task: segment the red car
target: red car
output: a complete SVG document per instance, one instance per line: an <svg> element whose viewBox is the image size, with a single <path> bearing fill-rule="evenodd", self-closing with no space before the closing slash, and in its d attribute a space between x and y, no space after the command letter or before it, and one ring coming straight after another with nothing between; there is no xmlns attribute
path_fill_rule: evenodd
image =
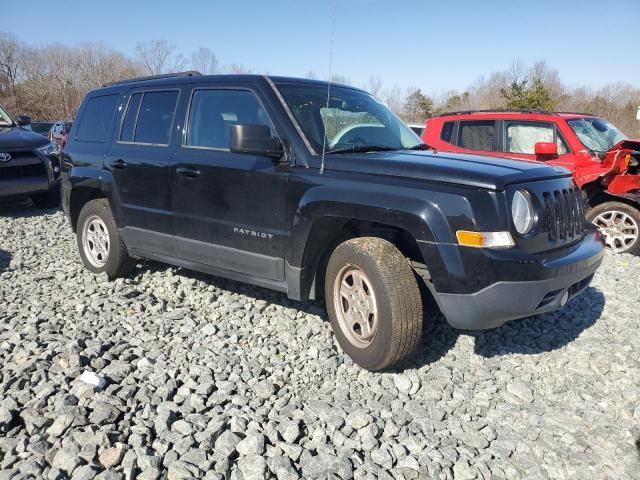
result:
<svg viewBox="0 0 640 480"><path fill-rule="evenodd" d="M453 152L486 154L494 156L498 154L506 157L542 161L572 170L575 183L583 189L587 206L586 217L599 227L608 246L616 253L626 252L640 255L640 140L630 140L607 120L589 114L529 111L460 111L426 119L422 140L433 149Z"/></svg>

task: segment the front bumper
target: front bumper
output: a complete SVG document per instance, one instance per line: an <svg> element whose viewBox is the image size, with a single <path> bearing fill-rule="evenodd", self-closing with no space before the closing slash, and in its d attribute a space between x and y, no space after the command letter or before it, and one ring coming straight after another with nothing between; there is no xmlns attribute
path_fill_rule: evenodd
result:
<svg viewBox="0 0 640 480"><path fill-rule="evenodd" d="M54 188L59 185L58 179L52 183L49 182L48 178L41 176L36 176L32 177L26 177L8 180L6 181L0 181L0 199L7 201L17 200L22 199L34 194L43 193L47 192L50 188Z"/></svg>
<svg viewBox="0 0 640 480"><path fill-rule="evenodd" d="M473 293L436 293L436 299L442 312L450 324L455 328L475 330L497 327L508 321L548 312L562 307L566 302L580 293L589 285L595 272L600 265L604 254L604 249L598 232L588 232L577 248L573 248L570 252L563 256L540 260L532 280L519 279L515 281L501 280ZM522 270L533 269L530 264Z"/></svg>

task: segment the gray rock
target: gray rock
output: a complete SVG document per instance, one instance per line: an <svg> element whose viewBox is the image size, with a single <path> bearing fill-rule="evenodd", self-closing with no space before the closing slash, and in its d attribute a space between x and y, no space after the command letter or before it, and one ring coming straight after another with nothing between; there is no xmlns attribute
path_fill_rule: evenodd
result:
<svg viewBox="0 0 640 480"><path fill-rule="evenodd" d="M288 420L281 423L278 428L278 431L284 440L288 443L295 443L301 434L300 423L299 421Z"/></svg>
<svg viewBox="0 0 640 480"><path fill-rule="evenodd" d="M254 454L239 457L238 464L239 470L241 471L244 480L264 480L268 478L267 473L267 461L262 456Z"/></svg>
<svg viewBox="0 0 640 480"><path fill-rule="evenodd" d="M76 467L80 465L80 461L78 457L78 449L70 447L63 447L57 451L52 460L51 465L56 468L65 472L69 475L73 472Z"/></svg>
<svg viewBox="0 0 640 480"><path fill-rule="evenodd" d="M246 456L249 455L262 455L265 450L265 438L263 434L256 432L249 432L244 439L239 442L236 446L236 449L240 455Z"/></svg>
<svg viewBox="0 0 640 480"><path fill-rule="evenodd" d="M517 381L507 384L507 391L513 395L517 397L523 401L528 403L533 402L533 395L529 386L522 382Z"/></svg>
<svg viewBox="0 0 640 480"><path fill-rule="evenodd" d="M234 433L230 431L224 431L215 442L215 448L214 455L218 458L227 458L234 452L237 445L241 440L241 437Z"/></svg>

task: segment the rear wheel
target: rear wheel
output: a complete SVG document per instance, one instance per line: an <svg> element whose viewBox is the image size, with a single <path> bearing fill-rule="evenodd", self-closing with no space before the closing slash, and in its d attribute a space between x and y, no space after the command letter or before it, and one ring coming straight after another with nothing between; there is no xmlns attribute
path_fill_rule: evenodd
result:
<svg viewBox="0 0 640 480"><path fill-rule="evenodd" d="M593 223L602 233L607 246L611 249L613 253L629 253L637 255L640 254L640 210L630 205L620 202L610 201L598 205L586 213L587 219Z"/></svg>
<svg viewBox="0 0 640 480"><path fill-rule="evenodd" d="M129 257L126 247L118 231L108 203L105 199L95 199L85 204L80 212L77 227L77 238L80 254L85 267L93 273L105 273L112 279L128 274L135 266L135 260Z"/></svg>
<svg viewBox="0 0 640 480"><path fill-rule="evenodd" d="M401 362L413 353L420 339L422 329L423 311L420 290L414 273L407 260L393 244L383 239L371 237L363 237L345 241L335 249L329 260L325 277L325 295L327 309L334 332L342 349L361 367L374 371L385 369Z"/></svg>

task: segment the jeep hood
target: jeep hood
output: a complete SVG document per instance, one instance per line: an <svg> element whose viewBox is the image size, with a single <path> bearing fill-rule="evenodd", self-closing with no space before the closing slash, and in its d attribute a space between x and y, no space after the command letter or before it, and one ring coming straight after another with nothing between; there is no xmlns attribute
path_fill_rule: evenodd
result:
<svg viewBox="0 0 640 480"><path fill-rule="evenodd" d="M513 183L571 176L570 172L562 167L546 165L539 162L476 155L460 154L436 151L399 151L395 152L373 152L369 153L326 155L325 162L327 170L336 170L419 179L436 182L462 185L495 190L504 190L506 185Z"/></svg>
<svg viewBox="0 0 640 480"><path fill-rule="evenodd" d="M0 126L0 151L12 149L33 149L49 143L49 141L46 137L26 129L20 127Z"/></svg>

